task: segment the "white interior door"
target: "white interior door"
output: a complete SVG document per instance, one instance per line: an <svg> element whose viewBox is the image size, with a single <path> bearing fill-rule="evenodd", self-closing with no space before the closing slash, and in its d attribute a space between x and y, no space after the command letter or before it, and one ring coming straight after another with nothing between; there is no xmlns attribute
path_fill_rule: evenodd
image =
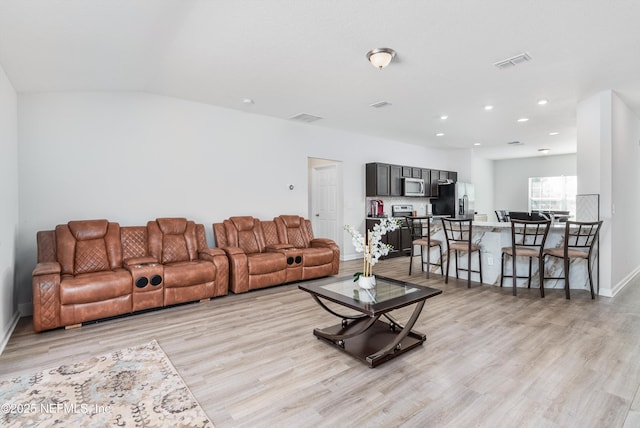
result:
<svg viewBox="0 0 640 428"><path fill-rule="evenodd" d="M338 229L338 195L339 191L338 174L338 164L328 164L330 165L313 166L311 173L312 184L311 213L312 224L315 236L319 238L329 238L340 244Z"/></svg>

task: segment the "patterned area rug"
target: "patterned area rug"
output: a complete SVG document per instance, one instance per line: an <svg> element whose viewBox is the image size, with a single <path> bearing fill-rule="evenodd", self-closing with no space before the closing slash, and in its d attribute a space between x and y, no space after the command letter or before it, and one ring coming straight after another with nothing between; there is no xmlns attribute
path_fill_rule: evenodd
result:
<svg viewBox="0 0 640 428"><path fill-rule="evenodd" d="M72 427L214 427L195 399L158 343L154 340L148 344L114 352L69 365L62 366L6 380L0 381L0 425L14 427L45 427L49 426Z"/></svg>

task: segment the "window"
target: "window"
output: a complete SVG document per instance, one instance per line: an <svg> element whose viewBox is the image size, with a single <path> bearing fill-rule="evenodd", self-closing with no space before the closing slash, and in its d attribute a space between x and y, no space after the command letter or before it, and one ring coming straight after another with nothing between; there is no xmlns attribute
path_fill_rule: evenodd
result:
<svg viewBox="0 0 640 428"><path fill-rule="evenodd" d="M577 176L562 176L558 177L529 177L529 211L546 211L550 210L557 211L569 211L571 216L575 217L576 205L577 183Z"/></svg>

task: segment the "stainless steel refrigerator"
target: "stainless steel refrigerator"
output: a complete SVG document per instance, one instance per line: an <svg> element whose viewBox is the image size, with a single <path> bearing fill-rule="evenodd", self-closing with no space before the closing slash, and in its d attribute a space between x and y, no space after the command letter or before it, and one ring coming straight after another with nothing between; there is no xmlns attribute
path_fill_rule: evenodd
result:
<svg viewBox="0 0 640 428"><path fill-rule="evenodd" d="M475 213L474 210L475 197L473 184L460 182L439 185L439 197L431 199L432 209L434 215L445 215L456 218L473 218Z"/></svg>

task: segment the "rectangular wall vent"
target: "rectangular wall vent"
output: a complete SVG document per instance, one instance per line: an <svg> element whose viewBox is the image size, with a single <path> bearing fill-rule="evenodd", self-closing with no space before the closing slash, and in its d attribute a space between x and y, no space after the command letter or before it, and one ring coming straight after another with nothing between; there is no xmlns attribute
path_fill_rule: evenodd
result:
<svg viewBox="0 0 640 428"><path fill-rule="evenodd" d="M493 65L500 69L504 69L512 67L522 63L527 62L532 60L531 56L527 53L521 53L521 54L499 61L494 63Z"/></svg>
<svg viewBox="0 0 640 428"><path fill-rule="evenodd" d="M372 104L370 104L370 107L376 108L380 108L389 106L393 105L391 103L384 101L380 101Z"/></svg>
<svg viewBox="0 0 640 428"><path fill-rule="evenodd" d="M289 119L292 120L308 123L310 123L324 118L321 117L304 113L300 113L290 117Z"/></svg>

